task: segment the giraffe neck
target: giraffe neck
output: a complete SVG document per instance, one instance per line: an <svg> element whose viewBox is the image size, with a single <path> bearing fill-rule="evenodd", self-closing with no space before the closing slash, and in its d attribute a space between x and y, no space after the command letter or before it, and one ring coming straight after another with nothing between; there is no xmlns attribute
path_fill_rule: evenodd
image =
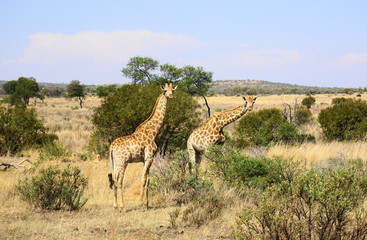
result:
<svg viewBox="0 0 367 240"><path fill-rule="evenodd" d="M166 111L167 99L162 93L157 99L155 105L151 114L149 118L139 125L137 129L136 128L135 133L141 133L149 136L149 137L154 139L158 133L163 124L165 113Z"/></svg>
<svg viewBox="0 0 367 240"><path fill-rule="evenodd" d="M219 113L218 120L218 125L222 128L238 119L244 115L247 111L248 110L244 107L246 106L241 106L228 110L224 111Z"/></svg>

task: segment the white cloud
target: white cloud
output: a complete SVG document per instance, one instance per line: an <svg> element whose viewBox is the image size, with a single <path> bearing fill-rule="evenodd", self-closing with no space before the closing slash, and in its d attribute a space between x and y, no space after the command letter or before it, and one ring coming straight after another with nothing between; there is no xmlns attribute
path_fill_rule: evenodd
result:
<svg viewBox="0 0 367 240"><path fill-rule="evenodd" d="M50 64L68 61L78 61L91 60L97 63L116 63L127 62L129 58L137 55L148 56L155 58L163 57L168 55L198 48L205 44L196 39L185 35L153 32L146 30L138 30L136 31L125 31L103 32L83 32L72 35L48 33L39 33L30 36L31 42L26 48L23 56L18 60L23 63L35 63Z"/></svg>
<svg viewBox="0 0 367 240"><path fill-rule="evenodd" d="M341 65L350 66L356 64L367 64L367 53L349 53L345 55L340 57L336 60L336 63Z"/></svg>
<svg viewBox="0 0 367 240"><path fill-rule="evenodd" d="M221 55L216 57L214 61L219 62L226 65L231 65L234 67L244 67L248 68L269 67L281 67L300 62L303 58L299 50L266 49L250 49L248 50L244 50Z"/></svg>

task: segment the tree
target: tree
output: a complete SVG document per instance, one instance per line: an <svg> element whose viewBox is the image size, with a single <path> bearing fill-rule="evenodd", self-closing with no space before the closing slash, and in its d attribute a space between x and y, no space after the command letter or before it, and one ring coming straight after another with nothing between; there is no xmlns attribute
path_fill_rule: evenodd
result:
<svg viewBox="0 0 367 240"><path fill-rule="evenodd" d="M70 83L67 87L67 97L70 98L75 98L79 100L80 109L81 108L82 108L84 99L85 101L86 96L85 89L86 87L79 82L81 81L75 80L74 80L70 82Z"/></svg>
<svg viewBox="0 0 367 240"><path fill-rule="evenodd" d="M106 86L99 86L96 88L96 92L97 96L101 98L101 97L105 97L109 94L116 89L117 86L114 84Z"/></svg>
<svg viewBox="0 0 367 240"><path fill-rule="evenodd" d="M136 56L138 57L131 57L126 67L122 69L122 72L125 77L132 79L132 83L135 84L140 84L144 85L147 84L152 83L156 80L156 75L152 73L152 72L158 68L159 64L159 62L151 58L147 57L142 57Z"/></svg>
<svg viewBox="0 0 367 240"><path fill-rule="evenodd" d="M316 99L310 95L307 96L309 97L304 98L301 103L302 105L307 107L307 109L310 109L312 105L314 105L316 101Z"/></svg>
<svg viewBox="0 0 367 240"><path fill-rule="evenodd" d="M201 67L185 66L182 70L182 79L180 82L180 89L190 94L190 95L199 96L203 98L208 111L208 115L210 118L210 107L205 96L206 96L210 87L210 83L212 82L212 77L213 73L211 72L205 72L203 68Z"/></svg>
<svg viewBox="0 0 367 240"><path fill-rule="evenodd" d="M7 100L7 101L12 105L20 104L26 107L30 104L29 103L30 98L35 97L42 99L42 95L39 92L39 86L35 79L31 77L29 78L23 77L21 77L17 80L10 81L6 83L5 83L3 87L6 93L10 95Z"/></svg>
<svg viewBox="0 0 367 240"><path fill-rule="evenodd" d="M169 64L163 64L165 65L160 65L160 70L161 74L160 78L164 81L172 82L174 83L178 81L179 81L182 76L182 74L183 70L173 65ZM165 82L160 82L160 84L163 84Z"/></svg>

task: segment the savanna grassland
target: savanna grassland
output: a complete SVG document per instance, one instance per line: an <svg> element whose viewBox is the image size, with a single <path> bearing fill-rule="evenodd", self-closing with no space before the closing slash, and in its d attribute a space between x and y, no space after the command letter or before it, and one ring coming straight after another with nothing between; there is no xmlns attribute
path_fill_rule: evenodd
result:
<svg viewBox="0 0 367 240"><path fill-rule="evenodd" d="M230 239L231 232L236 221L236 215L243 207L251 203L242 200L229 188L222 189L222 193L227 202L220 216L198 228L181 224L173 229L170 219L170 214L178 207L174 205L165 203L163 199L152 196L150 203L151 209L145 210L139 206L140 177L143 164L138 163L129 165L124 179L126 210L119 212L112 207L113 195L109 188L107 175L110 171L108 159L101 159L96 155L89 153L87 148L90 136L93 130L91 119L93 109L100 105L100 99L95 97L87 97L83 109L78 108L78 103L60 98L47 98L43 103L39 102L34 106L50 132L58 135L60 141L67 149L71 151L71 155L66 158L43 162L38 167L34 166L25 172L23 168L17 169L12 168L0 173L0 239ZM55 211L49 212L32 209L15 195L15 186L18 180L35 172L40 168L52 165L64 166L70 164L80 167L83 173L88 179L88 186L85 195L89 200L81 210L73 212L63 211ZM367 142L322 142L321 131L316 121L301 128L304 133L310 133L316 136L316 143L306 143L294 146L276 145L266 149L253 149L243 150L247 154L262 154L267 157L276 156L307 162L307 164L326 161L331 158L356 159L367 160ZM284 103L291 104L300 103L305 96L297 95L274 95L272 96L260 96L255 105L255 111L272 107L283 108ZM207 98L213 111L220 111L234 107L244 103L242 97L226 97L220 96ZM321 110L331 105L332 99L336 97L355 97L355 95L314 95L317 103L310 109L315 119ZM1 162L18 162L26 158L35 164L39 154L36 150L23 152L23 157L13 158L2 157ZM230 135L233 131L236 122L225 129ZM363 94L361 98L367 101L367 95ZM27 169L33 165L26 165ZM161 159L155 162L165 161ZM153 165L152 170L157 167Z"/></svg>

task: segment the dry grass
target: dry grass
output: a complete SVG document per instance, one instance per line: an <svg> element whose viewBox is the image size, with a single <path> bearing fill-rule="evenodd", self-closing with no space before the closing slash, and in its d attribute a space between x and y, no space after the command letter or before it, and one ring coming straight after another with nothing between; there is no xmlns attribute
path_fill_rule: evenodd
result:
<svg viewBox="0 0 367 240"><path fill-rule="evenodd" d="M243 203L236 203L227 207L222 216L212 222L197 229L183 226L176 229L170 228L169 215L176 207L158 204L160 199L152 199L153 208L145 211L139 206L140 177L142 169L142 164L129 164L125 179L125 192L126 210L122 212L115 211L112 207L112 192L108 187L107 174L111 171L107 159L90 159L85 162L73 156L69 163L79 166L88 178L89 182L86 196L90 199L80 212L47 212L37 211L29 208L14 195L16 182L25 175L16 169L0 172L0 233L0 239L186 239L224 239L228 237L235 220L235 216ZM60 141L77 156L86 152L89 137L93 130L91 119L93 108L100 104L100 100L96 98L87 98L83 109L77 109L78 103L61 98L59 99L46 99L44 103L37 103L36 109L50 131L58 135ZM367 143L323 143L319 141L315 144L309 143L294 147L279 145L272 147L266 152L267 156L281 156L310 163L322 161L335 157L367 159ZM302 100L303 96L295 95L285 96L260 96L255 106L255 110L272 107L282 108L283 103L293 104ZM244 103L241 97L209 97L209 102L213 111L228 109ZM329 95L316 95L316 101L317 105L313 107L313 113L316 117L320 110L330 105L332 98L341 96ZM320 138L320 130L316 123L303 128L303 132L310 132ZM25 154L33 161L37 161L38 151L30 151ZM54 161L44 163L41 167L53 164L63 165L67 163ZM233 198L234 193L226 192L228 199ZM233 124L225 130L233 131ZM362 98L367 99L365 93Z"/></svg>

